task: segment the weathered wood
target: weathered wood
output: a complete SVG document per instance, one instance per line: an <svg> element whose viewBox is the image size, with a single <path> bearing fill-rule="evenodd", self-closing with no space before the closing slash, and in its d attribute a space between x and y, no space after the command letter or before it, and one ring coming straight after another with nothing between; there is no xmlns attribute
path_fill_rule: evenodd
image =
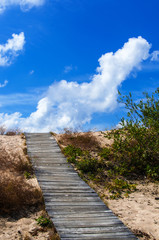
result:
<svg viewBox="0 0 159 240"><path fill-rule="evenodd" d="M130 234L125 235L121 234L123 235L115 234L116 233L112 234L106 234L108 235L104 234L82 234L81 237L76 236L78 235L72 234L73 235L69 234L61 234L61 240L65 240L76 239L81 240L85 239L87 240L98 239L98 240L105 239L110 240L125 239L123 240L137 239L132 235L128 235Z"/></svg>
<svg viewBox="0 0 159 240"><path fill-rule="evenodd" d="M59 232L71 233L70 232L73 234L82 233L88 234L87 233L89 234L90 233L105 233L106 230L107 233L111 233L115 231L116 230L118 232L127 232L127 228L124 226L117 226L113 227L97 227L85 228L87 227L83 228L61 228L63 227L59 228L61 227L58 228Z"/></svg>
<svg viewBox="0 0 159 240"><path fill-rule="evenodd" d="M77 193L76 195L73 193L67 193L69 192L65 193L60 193L62 192L58 193L53 193L55 192L50 193L46 192L45 194L43 191L43 195L47 198L48 196L51 197L49 196L54 197L58 197L56 196L63 197L67 197L65 196L72 198L73 196L76 197L74 196L83 197L97 197L98 195L96 193L92 192L87 192Z"/></svg>
<svg viewBox="0 0 159 240"><path fill-rule="evenodd" d="M100 237L97 238L96 236L92 237L94 236L88 237L84 237L84 239L82 235L82 237L75 236L77 237L73 236L75 237L61 237L61 240L73 240L78 239L76 240L81 240L85 239L86 240L91 240L95 239L100 240L106 239L107 240L120 240L121 239L126 240L137 239L133 236L131 237L129 236L130 237L125 236L127 237L122 236L118 237L119 236L115 237L110 237L112 238L108 237L103 237L103 236L99 238Z"/></svg>
<svg viewBox="0 0 159 240"><path fill-rule="evenodd" d="M72 165L68 163L57 144L55 139L48 133L26 133L26 138L28 147L27 152L33 164L35 172L44 196L46 209L54 223L57 230L60 235L62 240L72 240L76 239L81 240L103 239L112 240L123 239L128 240L133 239L137 239L129 230L100 199L97 193L84 182L73 169Z"/></svg>

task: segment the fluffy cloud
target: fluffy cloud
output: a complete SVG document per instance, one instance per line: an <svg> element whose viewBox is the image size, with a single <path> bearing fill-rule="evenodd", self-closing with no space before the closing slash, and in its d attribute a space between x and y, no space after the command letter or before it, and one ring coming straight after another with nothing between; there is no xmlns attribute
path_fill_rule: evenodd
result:
<svg viewBox="0 0 159 240"><path fill-rule="evenodd" d="M11 6L14 6L19 5L23 11L26 11L32 8L32 7L36 7L40 6L44 4L45 0L1 0L0 3L0 13L3 13L6 9L7 8Z"/></svg>
<svg viewBox="0 0 159 240"><path fill-rule="evenodd" d="M2 113L0 115L0 123L1 123L0 125L3 126L4 126L10 129L14 129L18 127L17 126L20 124L21 118L21 114L17 112L13 113L15 114L10 114L10 115Z"/></svg>
<svg viewBox="0 0 159 240"><path fill-rule="evenodd" d="M146 40L141 37L136 38L130 38L127 43L125 43L123 47L114 53L112 51L101 56L99 60L99 65L96 70L96 74L94 75L89 83L85 82L80 84L76 82L68 82L63 80L50 86L45 97L38 101L37 110L31 114L28 118L21 118L21 114L17 113L10 115L1 115L0 124L6 125L8 127L12 127L13 124L18 126L25 131L33 132L38 131L38 132L57 131L66 127L74 127L91 122L92 114L98 112L111 111L116 107L117 91L118 88L121 84L128 76L134 68L138 68L143 60L145 60L150 56L149 52L151 45Z"/></svg>
<svg viewBox="0 0 159 240"><path fill-rule="evenodd" d="M8 81L6 79L2 85L0 82L0 88L1 88L5 87L8 83Z"/></svg>
<svg viewBox="0 0 159 240"><path fill-rule="evenodd" d="M151 59L151 61L159 61L159 51L154 51L151 56L152 56Z"/></svg>
<svg viewBox="0 0 159 240"><path fill-rule="evenodd" d="M25 37L23 32L22 31L19 35L17 34L12 34L12 38L8 40L6 44L2 45L0 45L0 66L6 66L10 65L16 56L18 56L19 52L22 51L25 43Z"/></svg>

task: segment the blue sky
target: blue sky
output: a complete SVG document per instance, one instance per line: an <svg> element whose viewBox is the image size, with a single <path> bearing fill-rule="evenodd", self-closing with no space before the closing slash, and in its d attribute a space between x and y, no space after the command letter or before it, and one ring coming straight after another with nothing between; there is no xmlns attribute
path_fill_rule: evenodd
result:
<svg viewBox="0 0 159 240"><path fill-rule="evenodd" d="M155 0L148 1L124 0L42 0L3 0L0 4L0 125L4 125L8 128L20 127L23 131L60 131L66 127L75 128L104 130L115 126L119 123L121 116L125 114L124 109L116 103L118 88L124 95L131 91L135 99L141 98L143 91L153 92L159 85L159 34L158 30L159 20L159 2ZM124 49L121 53L114 55L120 49ZM112 57L107 56L109 52L113 52ZM123 60L125 55L128 60Z"/></svg>

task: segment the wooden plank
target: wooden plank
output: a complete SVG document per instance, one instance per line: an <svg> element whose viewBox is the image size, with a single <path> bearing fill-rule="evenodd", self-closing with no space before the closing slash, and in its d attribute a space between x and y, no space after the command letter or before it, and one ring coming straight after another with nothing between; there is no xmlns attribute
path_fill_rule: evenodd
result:
<svg viewBox="0 0 159 240"><path fill-rule="evenodd" d="M49 176L51 171L46 171L48 172L44 171L40 170L42 171L38 170L36 172L36 168L35 171L37 177L41 177L42 175L42 177ZM66 174L61 172L55 172L57 173L52 173L52 176L59 176L61 173L62 178L64 176L66 176ZM78 174L77 173L69 172L67 174L69 177L72 176L70 177L74 176L78 176Z"/></svg>
<svg viewBox="0 0 159 240"><path fill-rule="evenodd" d="M70 197L70 198L74 196L83 197L89 197L96 196L94 197L98 196L95 192L91 193L93 192L84 192L86 191L82 192L80 194L80 192L76 194L75 193L71 193L65 192L67 193L60 193L62 192L58 193L53 192L51 193L43 192L44 197L45 196L49 196L50 198L50 196L55 197L60 196L61 197L65 197L66 196Z"/></svg>
<svg viewBox="0 0 159 240"><path fill-rule="evenodd" d="M111 227L98 227L82 228L60 228L59 226L58 231L61 233L69 233L71 232L72 234L76 234L83 233L81 234L100 233L98 232L102 233L106 233L105 232L109 233L113 233L115 231L119 233L120 232L127 232L127 228L123 225L119 226Z"/></svg>
<svg viewBox="0 0 159 240"><path fill-rule="evenodd" d="M71 238L69 237L70 238L65 237L61 237L61 240L76 240L74 239L81 240L85 240L83 239L88 240L94 240L92 239L101 240L105 239L108 240L120 240L121 239L125 240L138 239L132 236L130 237L131 236L127 237L110 237L112 238L108 237L110 238L106 237L102 237L98 238L94 237L84 237L86 238L76 236L76 237Z"/></svg>
<svg viewBox="0 0 159 240"><path fill-rule="evenodd" d="M52 213L50 209L50 212L52 214L54 214L50 216L54 216L55 214L56 218L60 218L65 219L70 218L74 219L72 218L86 218L88 217L93 218L95 219L96 217L109 216L114 215L111 210L107 209L109 210L102 211L104 210L100 211L92 211L86 212L88 211L77 213L77 212L69 214L71 213L69 211L65 211L65 213L63 210L63 215L62 217L60 213L61 212L57 213L58 212Z"/></svg>
<svg viewBox="0 0 159 240"><path fill-rule="evenodd" d="M114 223L112 224L116 223L117 218L116 218L115 214L114 216L112 215L113 216L101 217L97 217L94 219L85 217L85 218L80 217L78 218L64 218L66 219L59 218L54 220L54 223L61 224L61 225L66 223L67 225L71 225L72 227L77 224L83 224L81 225L85 226L85 224L89 224L89 226L93 226L93 228L95 223L97 227L97 224L102 224L100 223L104 224L111 221ZM118 219L117 224L119 221Z"/></svg>
<svg viewBox="0 0 159 240"><path fill-rule="evenodd" d="M61 159L62 161L67 163L66 158L64 158L64 156L59 157L61 156L57 157L53 155L49 157L47 156L43 156L45 157L40 156L32 157L32 160L34 160L34 159L38 161L57 161L57 163L60 162Z"/></svg>
<svg viewBox="0 0 159 240"><path fill-rule="evenodd" d="M35 154L36 156L36 154L40 155L38 154L42 154L41 153L46 155L47 154L60 153L62 152L58 149L50 149L52 150L48 149L40 149L42 150L34 149L30 150L30 148L27 152L27 154L32 154L30 155Z"/></svg>
<svg viewBox="0 0 159 240"><path fill-rule="evenodd" d="M66 162L60 163L55 162L51 161L47 162L48 161L44 162L46 161L41 162L37 161L35 162L36 166L51 166L55 168L60 167L68 167L66 168L71 167L72 169L72 166L68 166Z"/></svg>
<svg viewBox="0 0 159 240"><path fill-rule="evenodd" d="M64 222L64 223L59 221L58 223L56 220L56 219L53 220L55 227L71 228L73 227L77 228L78 227L82 228L83 226L83 228L88 227L86 228L95 227L100 227L104 226L105 227L109 226L113 226L121 224L121 225L123 224L119 221L121 220L115 219L108 219L108 221L94 222L91 223L87 221L86 222L82 221L80 223L80 221Z"/></svg>
<svg viewBox="0 0 159 240"><path fill-rule="evenodd" d="M73 202L67 201L56 202L50 201L45 202L47 203L47 206L53 206L51 207L58 206L65 206L63 207L70 206L79 206L77 207L82 206L94 206L92 207L97 206L105 206L103 205L105 204L100 201L96 202L98 201L93 202L87 201L88 202L79 201L81 202L75 201L71 201Z"/></svg>
<svg viewBox="0 0 159 240"><path fill-rule="evenodd" d="M128 240L137 239L136 237L132 236L110 236L112 237L104 236L100 236L100 238L96 236L90 236L92 237L88 236L87 237L85 236L80 237L78 236L66 237L62 237L61 235L61 240L76 240L74 239L81 240L85 240L83 239L88 240L94 240L92 239L101 240L105 239L108 240L122 240L120 239L124 240Z"/></svg>
<svg viewBox="0 0 159 240"><path fill-rule="evenodd" d="M79 213L77 212L81 213L87 211L94 211L92 210L96 211L97 209L97 211L101 210L102 211L106 210L105 206L88 206L90 205L86 206L53 206L55 207L48 206L46 203L46 208L51 214L51 211L54 215L56 212L60 212L59 213L63 211L64 212L70 212L70 214L75 213Z"/></svg>
<svg viewBox="0 0 159 240"><path fill-rule="evenodd" d="M57 168L53 167L55 166L51 166L47 165L49 166L45 165L47 166L36 166L36 169L39 170L45 170L50 172L51 171L56 169L56 173L60 172L58 173L62 172L65 173L63 172L67 173L66 172L74 173L73 169L72 168L67 166L65 167L66 166L62 167L64 166Z"/></svg>
<svg viewBox="0 0 159 240"><path fill-rule="evenodd" d="M81 234L83 238L88 237L96 237L96 239L100 239L102 237L106 237L104 238L108 237L106 238L116 237L120 238L121 237L133 237L133 234L125 232L120 232L114 233L114 232L112 233L108 232L108 233L106 232L104 233L97 233L89 234L91 233L86 234L82 234L78 233L79 237ZM68 237L72 238L77 236L77 234L65 234L61 233L61 238L64 237Z"/></svg>
<svg viewBox="0 0 159 240"><path fill-rule="evenodd" d="M58 182L64 182L62 181L68 182L72 182L73 181L78 183L79 181L79 176L73 176L75 177L69 176L68 178L65 176L60 176L62 177L56 176L44 176L38 179L39 183L40 182L44 180L45 181L49 180L48 181L48 184L50 180Z"/></svg>
<svg viewBox="0 0 159 240"><path fill-rule="evenodd" d="M101 199L96 197L69 197L71 196L66 197L62 196L58 197L43 196L45 197L45 202L80 202L78 201L83 202L87 202L85 201L91 202L89 201L94 202L101 202Z"/></svg>
<svg viewBox="0 0 159 240"><path fill-rule="evenodd" d="M50 187L53 189L55 187L59 187L59 186L64 188L65 186L65 189L71 187L75 187L76 189L80 189L82 187L88 188L89 187L85 184L84 183L82 184L78 182L74 182L73 184L70 180L70 182L52 182L49 184L50 183L45 183L39 182L40 186L45 188Z"/></svg>
<svg viewBox="0 0 159 240"><path fill-rule="evenodd" d="M56 188L58 189L46 188L42 188L43 192L46 193L46 192L49 193L63 193L63 194L67 193L65 194L69 193L73 193L77 194L80 193L84 193L86 191L91 193L93 191L90 189L60 189Z"/></svg>

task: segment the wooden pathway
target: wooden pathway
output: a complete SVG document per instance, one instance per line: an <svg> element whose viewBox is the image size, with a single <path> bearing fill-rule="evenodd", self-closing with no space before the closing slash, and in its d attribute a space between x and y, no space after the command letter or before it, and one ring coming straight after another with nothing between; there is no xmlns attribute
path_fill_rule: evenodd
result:
<svg viewBox="0 0 159 240"><path fill-rule="evenodd" d="M128 229L113 213L102 201L94 190L89 187L78 175L70 164L66 160L54 138L49 133L45 134L37 133L25 133L28 151L28 154L32 161L38 181L41 187L45 201L46 209L52 220L62 240L74 240L72 239L85 240L101 239L114 240L121 239L128 240L137 239Z"/></svg>

